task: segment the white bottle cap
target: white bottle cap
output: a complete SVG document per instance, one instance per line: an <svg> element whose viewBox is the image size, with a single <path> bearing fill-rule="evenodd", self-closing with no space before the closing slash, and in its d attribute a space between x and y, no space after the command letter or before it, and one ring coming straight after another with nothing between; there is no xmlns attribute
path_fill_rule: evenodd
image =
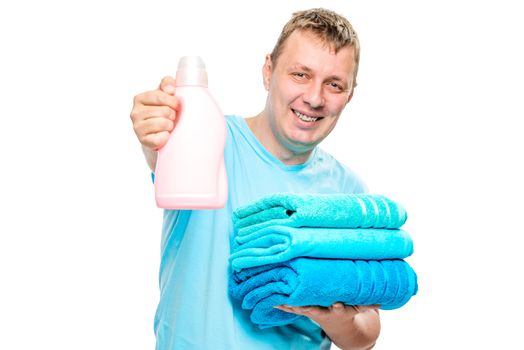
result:
<svg viewBox="0 0 524 350"><path fill-rule="evenodd" d="M200 56L185 56L180 59L176 75L176 86L198 86L207 87L208 83L207 74L204 62Z"/></svg>

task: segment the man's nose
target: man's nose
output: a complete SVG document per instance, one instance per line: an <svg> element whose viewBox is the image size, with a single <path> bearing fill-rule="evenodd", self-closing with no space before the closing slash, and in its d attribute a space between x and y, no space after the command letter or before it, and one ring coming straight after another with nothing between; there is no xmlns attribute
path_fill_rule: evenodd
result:
<svg viewBox="0 0 524 350"><path fill-rule="evenodd" d="M311 82L307 87L303 95L303 101L311 106L311 108L318 108L323 106L325 102L323 94L323 84L319 84L317 83Z"/></svg>

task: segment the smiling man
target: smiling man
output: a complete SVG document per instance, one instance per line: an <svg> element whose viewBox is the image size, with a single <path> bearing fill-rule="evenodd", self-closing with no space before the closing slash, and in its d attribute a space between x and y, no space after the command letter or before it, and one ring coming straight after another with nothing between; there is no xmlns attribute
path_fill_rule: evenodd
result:
<svg viewBox="0 0 524 350"><path fill-rule="evenodd" d="M254 349L329 349L332 341L341 349L369 349L374 346L380 331L379 313L375 306L349 306L337 303L328 308L314 306L306 307L278 306L281 310L307 316L290 325L261 329L249 320L250 313L228 297L228 260L233 234L232 211L270 193L284 192L301 193L359 193L365 191L365 185L353 172L317 146L333 130L344 108L353 96L359 60L359 41L351 25L344 17L323 8L296 12L285 26L272 53L267 55L263 69L263 82L268 93L265 107L256 117L227 116L228 133L224 154L229 183L228 204L221 210L165 210L164 215L160 277L161 296L155 319L157 350L202 349L245 350ZM173 127L179 106L173 78L165 77L157 90L136 95L131 115L134 129L142 145L149 166L154 171L158 149L165 144Z"/></svg>
<svg viewBox="0 0 524 350"><path fill-rule="evenodd" d="M267 56L263 71L264 84L269 93L264 111L257 116L246 121L255 135L269 151L286 164L302 164L308 159L312 151L334 128L345 106L351 100L356 58L355 46L335 47L336 43L327 42L328 38L323 38L312 30L302 29L295 29L282 44L282 48L276 48L273 54Z"/></svg>

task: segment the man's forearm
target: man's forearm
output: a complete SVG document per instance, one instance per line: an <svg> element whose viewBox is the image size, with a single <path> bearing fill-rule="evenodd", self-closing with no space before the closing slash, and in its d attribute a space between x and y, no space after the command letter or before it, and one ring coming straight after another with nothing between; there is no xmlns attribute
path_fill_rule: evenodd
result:
<svg viewBox="0 0 524 350"><path fill-rule="evenodd" d="M152 172L156 171L155 170L157 159L157 151L152 150L142 145L142 149L146 159L146 161L148 165Z"/></svg>
<svg viewBox="0 0 524 350"><path fill-rule="evenodd" d="M332 341L338 347L343 350L367 350L373 348L378 338L380 331L380 319L378 310L374 309L370 309L356 314L350 322L331 323L321 326L326 334Z"/></svg>

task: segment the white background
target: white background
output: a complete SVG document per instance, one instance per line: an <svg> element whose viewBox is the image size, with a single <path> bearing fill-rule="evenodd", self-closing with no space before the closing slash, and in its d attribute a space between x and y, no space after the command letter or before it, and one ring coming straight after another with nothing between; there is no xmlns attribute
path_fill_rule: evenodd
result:
<svg viewBox="0 0 524 350"><path fill-rule="evenodd" d="M162 76L174 74L179 57L188 54L202 55L209 71L210 89L226 113L251 116L262 110L265 96L260 73L265 54L271 51L282 26L294 10L323 6L347 15L359 34L362 46L359 86L333 134L322 146L360 174L373 192L390 196L405 205L410 216L405 227L415 241L415 254L408 259L419 275L419 294L401 309L382 312L383 330L376 349L522 349L522 252L523 143L522 131L524 79L522 46L524 25L515 1L227 1L49 1L4 1L0 7L0 149L3 166L0 175L0 349L154 349L153 318L158 297L157 276L159 258L161 211L155 207L152 184L129 118L133 95L156 88Z"/></svg>

